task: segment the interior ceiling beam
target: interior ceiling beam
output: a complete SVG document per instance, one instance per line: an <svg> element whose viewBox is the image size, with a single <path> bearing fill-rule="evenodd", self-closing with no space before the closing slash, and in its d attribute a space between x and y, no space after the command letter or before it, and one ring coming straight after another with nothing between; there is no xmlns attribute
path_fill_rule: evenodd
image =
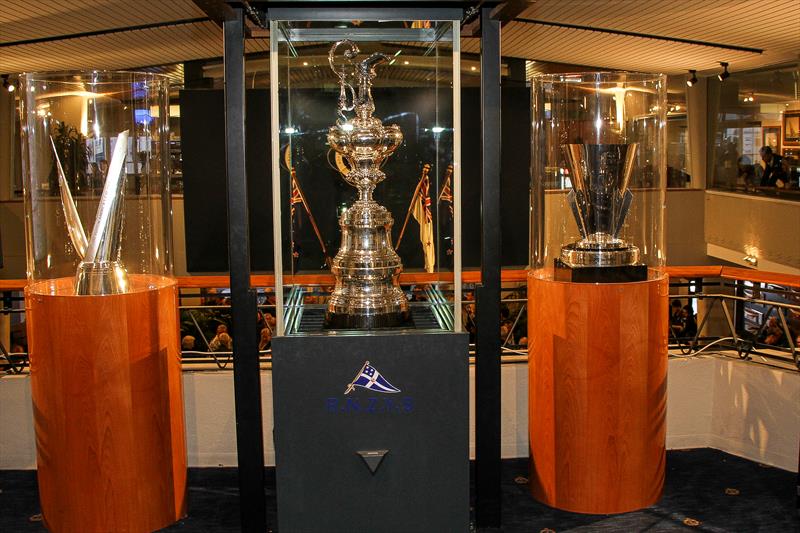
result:
<svg viewBox="0 0 800 533"><path fill-rule="evenodd" d="M513 18L515 22L561 28L589 31L634 37L666 41L700 46L711 47L756 54L761 54L765 51L763 49L733 45L709 42L650 34L603 28L540 20L523 18Z"/></svg>
<svg viewBox="0 0 800 533"><path fill-rule="evenodd" d="M533 4L533 2L529 0L508 0L499 4L493 9L491 14L493 19L501 21L501 26L513 20L521 13Z"/></svg>
<svg viewBox="0 0 800 533"><path fill-rule="evenodd" d="M115 28L70 34L52 36L16 41L0 43L0 48L43 43L73 39L106 35L117 33L141 30L153 29L180 25L200 23L209 21L209 18L203 17L198 18L185 19L155 23Z"/></svg>
<svg viewBox="0 0 800 533"><path fill-rule="evenodd" d="M232 18L234 16L234 12L231 6L223 0L191 0L195 5L206 14L208 18L217 24L221 28L224 20Z"/></svg>

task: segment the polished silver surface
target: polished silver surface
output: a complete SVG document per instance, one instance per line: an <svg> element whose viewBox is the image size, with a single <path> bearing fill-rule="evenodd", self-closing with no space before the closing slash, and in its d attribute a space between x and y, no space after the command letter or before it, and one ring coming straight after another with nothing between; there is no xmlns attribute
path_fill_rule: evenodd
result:
<svg viewBox="0 0 800 533"><path fill-rule="evenodd" d="M337 124L329 128L328 144L347 160L350 170L342 177L358 190L358 200L340 216L341 246L333 260L331 269L337 281L326 312L326 325L330 328L366 329L401 326L409 320L407 299L399 286L399 275L402 270L402 262L392 246L391 231L393 220L388 210L373 200L372 193L378 183L386 178L379 166L402 144L403 134L397 125L384 126L380 120L372 116L375 107L371 92L372 81L376 75L375 66L389 59L385 54L375 53L360 62L355 62L360 50L352 41L346 40L334 43L329 53L330 66L339 78L340 90ZM347 112L353 112L354 116L348 120ZM337 52L340 48L344 51L337 59Z"/></svg>
<svg viewBox="0 0 800 533"><path fill-rule="evenodd" d="M61 198L69 235L77 254L81 259L76 275L75 294L80 295L100 295L126 293L129 288L128 275L120 260L122 237L124 222L124 188L126 177L124 166L127 150L128 130L118 134L90 238L86 240L86 235L73 198L71 194L54 143L53 150L59 176Z"/></svg>
<svg viewBox="0 0 800 533"><path fill-rule="evenodd" d="M633 265L639 262L639 249L619 238L634 195L628 188L638 147L637 143L625 144L567 144L562 146L572 185L568 200L582 238L579 242L562 246L560 260L571 267L592 266L596 267Z"/></svg>

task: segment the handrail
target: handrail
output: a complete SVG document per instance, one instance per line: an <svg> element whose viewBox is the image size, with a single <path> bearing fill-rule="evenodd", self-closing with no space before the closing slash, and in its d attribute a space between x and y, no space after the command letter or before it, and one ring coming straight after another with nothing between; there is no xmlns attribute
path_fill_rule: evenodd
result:
<svg viewBox="0 0 800 533"><path fill-rule="evenodd" d="M752 269L722 266L669 266L662 268L670 277L690 279L699 278L721 278L733 280L775 284L800 288L800 276ZM210 288L227 287L230 283L228 275L203 275L199 276L176 276L179 288ZM453 281L453 274L445 272L440 273L406 272L401 274L400 284L417 284ZM314 273L312 274L297 274L283 277L287 284L304 285L334 285L333 275L328 273ZM501 282L524 282L527 278L528 269L504 269L501 273ZM28 283L23 279L0 280L0 291L22 291ZM251 276L251 285L255 287L274 287L274 274L256 274ZM480 270L465 270L462 275L463 283L480 283Z"/></svg>

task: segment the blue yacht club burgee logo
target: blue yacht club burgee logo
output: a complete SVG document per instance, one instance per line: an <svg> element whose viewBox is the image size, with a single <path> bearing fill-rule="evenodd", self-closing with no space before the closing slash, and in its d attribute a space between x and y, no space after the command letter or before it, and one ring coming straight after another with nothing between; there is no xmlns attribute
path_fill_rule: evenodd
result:
<svg viewBox="0 0 800 533"><path fill-rule="evenodd" d="M344 393L346 395L353 391L357 387L362 387L376 392L385 393L399 393L401 391L386 380L377 369L370 365L370 362L367 360L355 377L348 385Z"/></svg>
<svg viewBox="0 0 800 533"><path fill-rule="evenodd" d="M356 414L360 415L381 414L399 415L413 413L415 405L414 398L408 395L394 396L402 391L395 386L374 367L366 360L345 389L342 397L329 397L325 399L325 410L331 414ZM364 389L364 392L379 393L376 395L365 396L349 393L356 392L357 388Z"/></svg>

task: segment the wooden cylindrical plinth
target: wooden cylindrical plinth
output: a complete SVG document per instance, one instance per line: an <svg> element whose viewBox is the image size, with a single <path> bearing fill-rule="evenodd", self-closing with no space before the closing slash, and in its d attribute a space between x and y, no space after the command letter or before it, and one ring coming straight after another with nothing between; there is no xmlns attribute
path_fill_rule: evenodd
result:
<svg viewBox="0 0 800 533"><path fill-rule="evenodd" d="M159 276L131 275L132 293L102 296L73 296L73 278L38 282L26 287L26 299L40 499L45 524L51 531L84 533L131 532L151 532L171 524L186 514L186 453L177 316L177 288L173 280Z"/></svg>
<svg viewBox="0 0 800 533"><path fill-rule="evenodd" d="M625 512L649 506L658 501L663 489L665 465L668 280L666 275L651 271L649 280L642 282L603 284L556 282L549 271L532 271L528 277L529 349L529 425L531 460L531 492L536 499L550 506L574 512L604 514Z"/></svg>

